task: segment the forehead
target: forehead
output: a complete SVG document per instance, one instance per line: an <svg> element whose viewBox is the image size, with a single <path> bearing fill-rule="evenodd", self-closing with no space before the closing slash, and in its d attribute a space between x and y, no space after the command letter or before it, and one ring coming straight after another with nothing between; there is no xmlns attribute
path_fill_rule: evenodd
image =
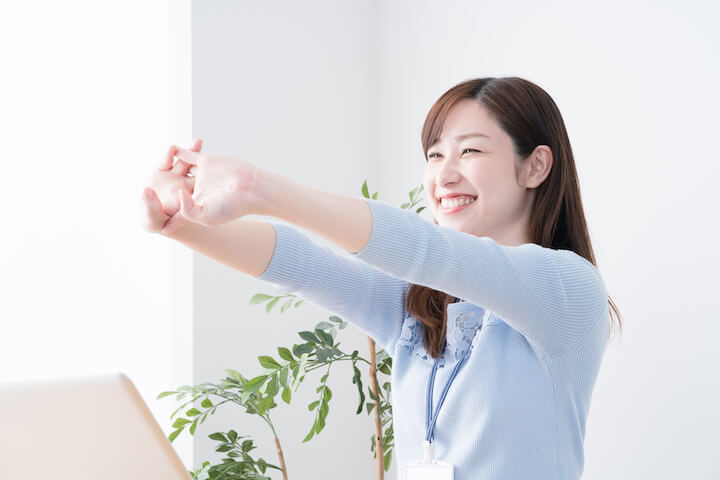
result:
<svg viewBox="0 0 720 480"><path fill-rule="evenodd" d="M471 133L482 133L489 136L490 139L483 137L473 137L474 140L489 141L495 141L502 135L502 131L485 107L474 99L463 99L451 108L447 115L438 141L456 142L455 136Z"/></svg>

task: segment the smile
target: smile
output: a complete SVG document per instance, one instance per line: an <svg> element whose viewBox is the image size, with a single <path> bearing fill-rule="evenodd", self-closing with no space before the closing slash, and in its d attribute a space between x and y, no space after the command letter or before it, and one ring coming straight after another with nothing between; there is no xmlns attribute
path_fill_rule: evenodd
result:
<svg viewBox="0 0 720 480"><path fill-rule="evenodd" d="M438 204L441 212L445 214L451 214L459 211L462 210L471 205L476 201L477 197L475 197L472 201L464 205L460 205L456 207L443 208L441 203Z"/></svg>

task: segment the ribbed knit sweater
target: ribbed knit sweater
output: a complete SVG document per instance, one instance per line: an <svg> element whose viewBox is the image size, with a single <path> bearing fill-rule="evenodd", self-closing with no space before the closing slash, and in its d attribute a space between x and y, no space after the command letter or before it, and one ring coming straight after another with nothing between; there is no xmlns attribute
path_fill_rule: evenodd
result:
<svg viewBox="0 0 720 480"><path fill-rule="evenodd" d="M610 323L607 291L595 265L572 251L547 248L532 243L506 247L486 236L480 237L426 221L416 213L377 200L365 199L372 211L373 225L369 242L360 253L342 253L313 240L294 226L271 220L276 232L276 245L270 264L259 279L273 283L278 290L298 295L353 324L373 339L394 358L391 379L397 479L403 479L403 462L423 459L422 443L426 433L426 400L429 377L434 361L423 347L423 325L405 310L405 297L411 284L427 286L465 301L448 304L446 344L436 375L433 392L433 409L437 406L441 390L462 353L470 349L455 378L440 411L433 434L435 458L454 464L455 480L578 479L583 472L585 427L593 389L605 349Z"/></svg>

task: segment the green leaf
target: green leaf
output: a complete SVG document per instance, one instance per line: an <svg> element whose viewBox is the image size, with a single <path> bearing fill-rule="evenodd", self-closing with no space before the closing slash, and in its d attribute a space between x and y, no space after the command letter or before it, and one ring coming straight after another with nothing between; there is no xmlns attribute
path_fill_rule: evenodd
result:
<svg viewBox="0 0 720 480"><path fill-rule="evenodd" d="M303 440L303 443L308 441L314 436L315 430L315 425L313 425L310 430L306 436Z"/></svg>
<svg viewBox="0 0 720 480"><path fill-rule="evenodd" d="M319 400L315 400L317 401L314 401L308 405L308 410L310 411L314 410L319 404L320 402Z"/></svg>
<svg viewBox="0 0 720 480"><path fill-rule="evenodd" d="M259 293L259 294L254 295L251 299L249 303L252 304L256 304L264 302L275 297L273 296Z"/></svg>
<svg viewBox="0 0 720 480"><path fill-rule="evenodd" d="M240 404L245 405L248 400L253 394L253 392L246 391L239 393L239 398ZM214 414L214 409L213 412Z"/></svg>
<svg viewBox="0 0 720 480"><path fill-rule="evenodd" d="M258 357L259 363L264 367L270 369L277 369L281 368L281 365L274 359L270 356L268 356L262 355Z"/></svg>
<svg viewBox="0 0 720 480"><path fill-rule="evenodd" d="M308 353L303 353L300 360L299 364L293 367L293 372L294 378L292 383L291 388L296 391L305 374L305 369L308 359Z"/></svg>
<svg viewBox="0 0 720 480"><path fill-rule="evenodd" d="M201 403L201 406L207 408L213 407L213 405L210 399L209 398L205 398Z"/></svg>
<svg viewBox="0 0 720 480"><path fill-rule="evenodd" d="M307 343L303 344L294 346L293 351L295 355L299 357L306 353L310 353L316 348L311 345Z"/></svg>
<svg viewBox="0 0 720 480"><path fill-rule="evenodd" d="M420 213L420 212L427 207L423 206L421 207L417 210L416 209L416 213Z"/></svg>
<svg viewBox="0 0 720 480"><path fill-rule="evenodd" d="M245 452L249 451L257 447L253 446L253 441L250 439L247 440L243 441L241 446L241 450Z"/></svg>
<svg viewBox="0 0 720 480"><path fill-rule="evenodd" d="M324 321L320 321L315 327L315 329L324 330L322 331L326 330L331 329L335 327L332 323Z"/></svg>
<svg viewBox="0 0 720 480"><path fill-rule="evenodd" d="M261 375L250 380L245 386L245 390L249 392L256 392L268 378L268 375Z"/></svg>
<svg viewBox="0 0 720 480"><path fill-rule="evenodd" d="M371 399L375 401L377 401L377 397L376 396L373 392L371 388L368 385L368 393Z"/></svg>
<svg viewBox="0 0 720 480"><path fill-rule="evenodd" d="M281 309L281 313L284 313L291 305L293 300L294 299L290 298L282 305Z"/></svg>
<svg viewBox="0 0 720 480"><path fill-rule="evenodd" d="M294 306L296 308L298 308L304 301L304 299L300 299L302 300L297 301Z"/></svg>
<svg viewBox="0 0 720 480"><path fill-rule="evenodd" d="M266 461L261 458L257 460L258 467L264 475L265 471L266 473L267 466Z"/></svg>
<svg viewBox="0 0 720 480"><path fill-rule="evenodd" d="M361 372L353 362L353 367L354 373L352 383L357 385L359 396L359 404L356 413L356 415L361 413L363 404L365 400L365 396L363 390L362 380L361 377Z"/></svg>
<svg viewBox="0 0 720 480"><path fill-rule="evenodd" d="M284 387L288 387L289 386L288 382L289 368L283 368L279 376L279 380L280 384Z"/></svg>
<svg viewBox="0 0 720 480"><path fill-rule="evenodd" d="M278 375L276 374L271 377L271 379L268 383L267 387L266 392L267 395L273 397L279 392L279 384Z"/></svg>
<svg viewBox="0 0 720 480"><path fill-rule="evenodd" d="M285 387L282 392L282 396L281 394L283 400L286 404L290 404L291 398L291 391L289 387Z"/></svg>
<svg viewBox="0 0 720 480"><path fill-rule="evenodd" d="M229 377L238 382L242 382L245 380L243 376L238 372L232 369L225 369L225 371Z"/></svg>
<svg viewBox="0 0 720 480"><path fill-rule="evenodd" d="M330 356L331 350L326 348L321 348L323 349L317 349L316 353L318 361L323 363L327 361L327 360Z"/></svg>
<svg viewBox="0 0 720 480"><path fill-rule="evenodd" d="M173 391L164 391L157 396L156 399L158 399L174 394L178 392Z"/></svg>
<svg viewBox="0 0 720 480"><path fill-rule="evenodd" d="M271 309L278 303L281 298L282 297L277 297L272 300L266 305L266 313L270 312Z"/></svg>
<svg viewBox="0 0 720 480"><path fill-rule="evenodd" d="M195 431L197 426L197 423L199 419L194 419L196 420L192 422L192 424L189 429L191 435L194 436Z"/></svg>
<svg viewBox="0 0 720 480"><path fill-rule="evenodd" d="M187 424L191 422L190 420L183 418L179 418L173 423L172 427L175 428L180 428Z"/></svg>
<svg viewBox="0 0 720 480"><path fill-rule="evenodd" d="M324 401L328 403L332 396L332 393L329 387L326 386L324 391L323 393Z"/></svg>
<svg viewBox="0 0 720 480"><path fill-rule="evenodd" d="M170 434L168 437L169 441L172 442L173 442L176 437L181 433L182 429L178 429L170 433Z"/></svg>
<svg viewBox="0 0 720 480"><path fill-rule="evenodd" d="M375 192L373 196L372 195L372 199L377 199L378 192Z"/></svg>
<svg viewBox="0 0 720 480"><path fill-rule="evenodd" d="M405 209L411 204L407 203L403 203L401 206L402 209Z"/></svg>
<svg viewBox="0 0 720 480"><path fill-rule="evenodd" d="M389 469L391 462L392 455L392 451L388 451L385 455L384 460L384 470L387 472Z"/></svg>
<svg viewBox="0 0 720 480"><path fill-rule="evenodd" d="M329 317L329 320L335 323L341 324L345 321L340 318L340 317L334 315Z"/></svg>
<svg viewBox="0 0 720 480"><path fill-rule="evenodd" d="M227 442L229 441L225 435L220 432L216 432L209 435L207 436L211 439L219 441Z"/></svg>
<svg viewBox="0 0 720 480"><path fill-rule="evenodd" d="M296 360L295 359L289 349L288 349L284 347L278 347L278 352L280 357L285 360L292 362Z"/></svg>
<svg viewBox="0 0 720 480"><path fill-rule="evenodd" d="M192 408L184 413L189 416L196 416L201 414L202 412L195 408Z"/></svg>
<svg viewBox="0 0 720 480"><path fill-rule="evenodd" d="M325 426L325 422L329 409L328 404L323 401L320 405L318 420L318 425L315 432L320 433Z"/></svg>
<svg viewBox="0 0 720 480"><path fill-rule="evenodd" d="M234 443L237 439L237 433L233 430L232 429L228 431L227 434L229 440Z"/></svg>
<svg viewBox="0 0 720 480"><path fill-rule="evenodd" d="M318 329L315 329L315 333L320 340L325 344L329 346L332 346L334 342L332 336L326 332L322 330Z"/></svg>
<svg viewBox="0 0 720 480"><path fill-rule="evenodd" d="M367 184L367 180L366 179L363 183L362 188L361 190L363 195L365 198L369 198L369 196Z"/></svg>
<svg viewBox="0 0 720 480"><path fill-rule="evenodd" d="M267 396L263 398L258 402L258 414L260 415L264 415L264 414L273 404L273 397L271 396Z"/></svg>
<svg viewBox="0 0 720 480"><path fill-rule="evenodd" d="M313 332L307 331L302 331L297 334L304 340L311 343L321 343L319 339L315 335Z"/></svg>
<svg viewBox="0 0 720 480"><path fill-rule="evenodd" d="M367 402L369 403L366 403L367 414L371 414L370 413L373 409L375 405L375 403Z"/></svg>

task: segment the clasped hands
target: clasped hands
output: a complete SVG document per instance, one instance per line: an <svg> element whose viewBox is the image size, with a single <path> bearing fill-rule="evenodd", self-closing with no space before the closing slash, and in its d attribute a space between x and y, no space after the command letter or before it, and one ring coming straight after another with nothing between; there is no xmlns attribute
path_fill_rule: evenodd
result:
<svg viewBox="0 0 720 480"><path fill-rule="evenodd" d="M207 226L218 225L251 214L262 214L265 203L256 190L259 168L247 162L236 158L200 152L202 145L202 139L197 139L189 150L172 145L157 167L153 169L143 193L144 209L143 227L148 231L154 233L170 234L188 221ZM176 156L178 160L173 163Z"/></svg>

